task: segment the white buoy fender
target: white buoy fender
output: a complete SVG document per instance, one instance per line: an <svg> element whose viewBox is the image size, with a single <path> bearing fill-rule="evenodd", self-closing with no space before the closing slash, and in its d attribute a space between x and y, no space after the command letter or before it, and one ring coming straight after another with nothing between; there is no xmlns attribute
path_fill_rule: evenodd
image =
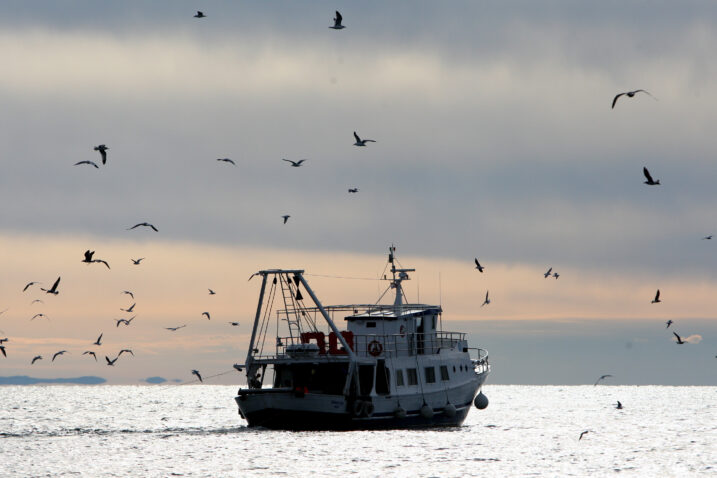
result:
<svg viewBox="0 0 717 478"><path fill-rule="evenodd" d="M482 410L486 408L488 406L489 402L488 398L481 392L475 397L474 402L474 404L476 408Z"/></svg>
<svg viewBox="0 0 717 478"><path fill-rule="evenodd" d="M429 419L433 417L434 413L431 407L427 405L423 405L420 410L420 414L425 418Z"/></svg>
<svg viewBox="0 0 717 478"><path fill-rule="evenodd" d="M407 414L406 410L399 406L393 411L395 418L401 419L406 418Z"/></svg>
<svg viewBox="0 0 717 478"><path fill-rule="evenodd" d="M444 414L449 417L454 417L456 414L456 408L453 404L449 403L444 407Z"/></svg>

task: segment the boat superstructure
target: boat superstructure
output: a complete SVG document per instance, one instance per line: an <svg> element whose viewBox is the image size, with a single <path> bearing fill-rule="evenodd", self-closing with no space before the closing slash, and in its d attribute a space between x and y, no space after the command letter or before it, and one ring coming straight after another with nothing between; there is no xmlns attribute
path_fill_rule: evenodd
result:
<svg viewBox="0 0 717 478"><path fill-rule="evenodd" d="M487 407L487 398L481 393L476 396L490 371L487 351L469 347L465 333L443 331L441 325L441 306L406 303L402 284L414 269L396 268L395 248L391 247L389 254L391 277L384 276L395 293L393 304L363 304L323 306L307 282L303 270L270 269L257 272L262 280L255 320L245 364L234 366L246 372L248 387L240 389L236 398L240 415L246 419L249 425L280 429L357 429L456 426L462 424L473 402L479 408Z"/></svg>

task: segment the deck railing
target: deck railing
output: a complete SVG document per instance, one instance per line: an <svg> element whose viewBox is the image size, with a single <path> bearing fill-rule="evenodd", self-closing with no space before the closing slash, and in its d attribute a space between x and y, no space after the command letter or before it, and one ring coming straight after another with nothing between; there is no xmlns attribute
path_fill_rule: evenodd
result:
<svg viewBox="0 0 717 478"><path fill-rule="evenodd" d="M466 333L452 332L438 332L426 334L415 333L384 335L375 334L359 335L343 332L344 337L358 358L389 358L437 354L444 349L454 349L465 345ZM275 350L262 353L255 350L254 359L267 359L297 357L316 357L335 358L347 355L333 333L326 335L322 333L304 333L299 337L283 337L277 338ZM307 344L315 344L317 347L301 347Z"/></svg>

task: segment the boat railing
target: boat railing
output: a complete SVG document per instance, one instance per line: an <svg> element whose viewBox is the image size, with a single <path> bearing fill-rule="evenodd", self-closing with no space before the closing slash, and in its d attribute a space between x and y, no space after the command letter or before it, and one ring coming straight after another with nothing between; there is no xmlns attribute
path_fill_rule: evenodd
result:
<svg viewBox="0 0 717 478"><path fill-rule="evenodd" d="M465 346L466 334L458 332L438 332L426 334L418 333L394 334L387 335L373 334L359 335L344 331L342 335L358 358L390 358L438 354L441 350L461 348ZM327 359L336 358L347 355L336 336L332 332L327 335L322 332L307 332L298 337L277 337L275 350L267 353L255 351L254 359L277 359L319 357L323 357Z"/></svg>
<svg viewBox="0 0 717 478"><path fill-rule="evenodd" d="M488 360L488 351L483 349L477 348L468 348L469 353L471 356L471 360L473 364L475 372L479 374L481 373L490 372L490 364Z"/></svg>

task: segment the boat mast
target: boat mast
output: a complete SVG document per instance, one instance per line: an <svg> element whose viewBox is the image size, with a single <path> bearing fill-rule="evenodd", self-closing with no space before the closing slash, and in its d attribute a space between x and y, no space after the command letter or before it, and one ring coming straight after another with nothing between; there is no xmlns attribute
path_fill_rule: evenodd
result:
<svg viewBox="0 0 717 478"><path fill-rule="evenodd" d="M393 306L399 309L403 304L403 299L404 293L401 284L403 280L410 280L408 273L416 270L414 269L400 268L396 268L394 261L395 246L391 245L389 248L389 258L388 260L391 265L392 278L391 281L391 288L395 289L396 293Z"/></svg>

